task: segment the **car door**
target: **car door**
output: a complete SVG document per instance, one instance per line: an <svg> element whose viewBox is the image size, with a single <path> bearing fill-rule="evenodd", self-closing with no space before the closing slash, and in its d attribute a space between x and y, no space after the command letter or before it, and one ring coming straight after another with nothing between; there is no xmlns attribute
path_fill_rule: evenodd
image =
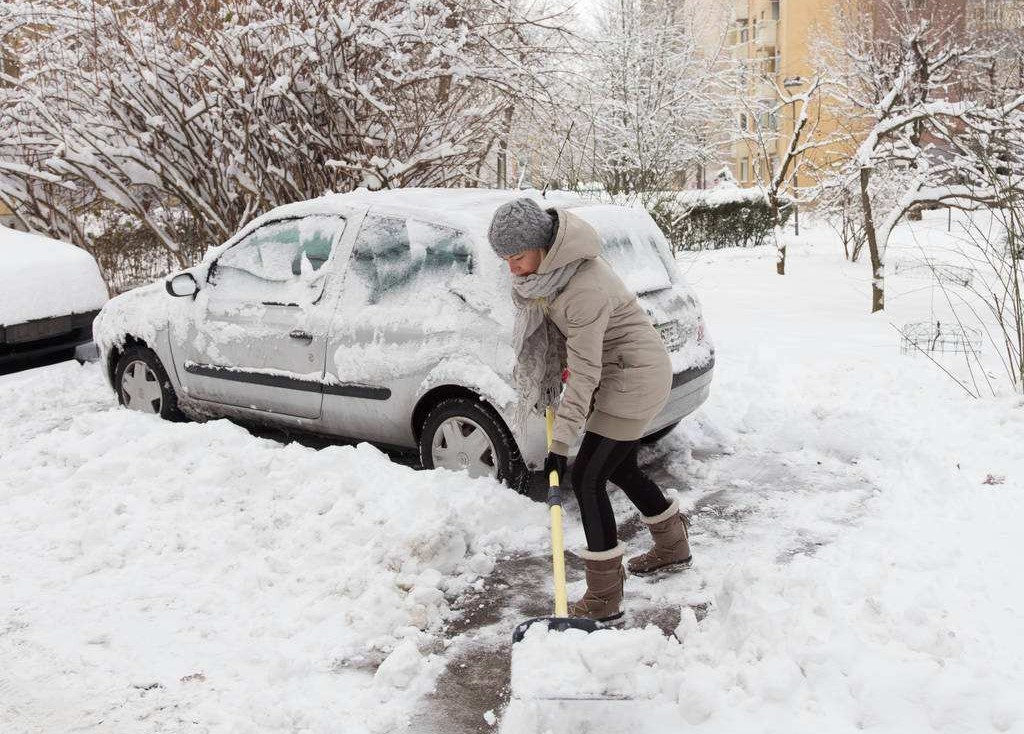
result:
<svg viewBox="0 0 1024 734"><path fill-rule="evenodd" d="M258 228L223 253L211 266L207 284L201 289L185 339L172 339L184 352L182 381L189 398L281 415L315 419L321 415L326 345L333 303L326 303L327 282L332 273L333 257L346 223L341 216L314 215L270 222Z"/></svg>
<svg viewBox="0 0 1024 734"><path fill-rule="evenodd" d="M463 233L455 229L408 216L370 212L363 220L355 240L333 322L323 420L332 433L406 446L411 439L411 412L418 394L417 389L429 369L463 349L459 335L469 320L463 301L449 289L450 283L472 272L471 244Z"/></svg>

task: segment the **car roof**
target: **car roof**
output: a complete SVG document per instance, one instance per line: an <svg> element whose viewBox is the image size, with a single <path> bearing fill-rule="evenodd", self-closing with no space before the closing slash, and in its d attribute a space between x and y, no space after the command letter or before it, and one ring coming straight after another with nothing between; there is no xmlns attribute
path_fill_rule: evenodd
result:
<svg viewBox="0 0 1024 734"><path fill-rule="evenodd" d="M588 205L583 198L571 192L557 191L542 192L535 189L521 190L465 188L408 188L371 191L361 188L345 194L329 194L318 198L277 207L259 218L259 221L315 214L345 214L370 208L377 212L418 216L429 221L448 224L475 236L485 236L494 212L500 205L517 198L526 197L534 199L543 207L575 207Z"/></svg>

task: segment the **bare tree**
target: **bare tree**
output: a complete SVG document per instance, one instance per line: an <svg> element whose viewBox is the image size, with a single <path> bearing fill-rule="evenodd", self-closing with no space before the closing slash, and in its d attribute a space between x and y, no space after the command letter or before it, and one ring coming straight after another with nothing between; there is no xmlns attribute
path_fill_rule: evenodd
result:
<svg viewBox="0 0 1024 734"><path fill-rule="evenodd" d="M579 65L579 76L570 82L575 89L557 136L563 139L570 123L574 130L564 154L564 177L598 179L611 194L638 195L647 205L664 190L678 187L690 166L711 160L712 148L706 143L714 126L718 95L724 89L714 72L716 57L703 55L697 47L693 25L697 21L689 4L660 0L607 0L600 10L595 31L584 47L587 51Z"/></svg>
<svg viewBox="0 0 1024 734"><path fill-rule="evenodd" d="M738 107L742 112L733 118L739 121L733 133L735 140L743 144L753 155L753 175L764 196L772 218L773 238L777 251L776 270L779 275L785 275L786 257L786 242L783 230L784 208L798 203L801 194L795 184L801 170L809 167L808 152L836 143L837 136L821 135L822 103L830 80L817 75L805 80L789 80L781 86L773 76L766 75L761 81L772 88L775 97L768 99L751 99L744 83L737 90ZM792 123L788 130L780 132L785 112L792 113ZM797 87L803 87L798 91L789 91ZM788 189L789 197L784 195Z"/></svg>
<svg viewBox="0 0 1024 734"><path fill-rule="evenodd" d="M968 133L983 132L989 146L1000 146L1000 140L1014 133L1024 96L996 102L981 95L965 83L966 71L984 63L991 53L971 46L955 16L921 10L923 6L910 0L880 0L869 5L853 1L844 6L836 27L846 29L837 48L832 49L833 71L839 80L839 94L856 123L852 131L860 142L853 157L844 163L843 177L859 191L865 234L873 268L871 312L884 309L885 250L892 230L909 212L924 206L985 204L999 201L998 191L975 185L964 175L979 168L977 139ZM893 195L884 201L872 196L877 175L887 175L895 185Z"/></svg>

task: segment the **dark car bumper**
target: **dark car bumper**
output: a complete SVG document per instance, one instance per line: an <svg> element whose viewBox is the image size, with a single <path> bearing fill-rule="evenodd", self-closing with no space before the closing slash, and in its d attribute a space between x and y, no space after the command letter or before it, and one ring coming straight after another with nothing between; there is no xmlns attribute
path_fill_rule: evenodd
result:
<svg viewBox="0 0 1024 734"><path fill-rule="evenodd" d="M6 365L50 357L66 352L69 359L73 356L75 349L80 345L91 341L93 321L99 310L89 312L34 320L17 324L0 326L0 365Z"/></svg>

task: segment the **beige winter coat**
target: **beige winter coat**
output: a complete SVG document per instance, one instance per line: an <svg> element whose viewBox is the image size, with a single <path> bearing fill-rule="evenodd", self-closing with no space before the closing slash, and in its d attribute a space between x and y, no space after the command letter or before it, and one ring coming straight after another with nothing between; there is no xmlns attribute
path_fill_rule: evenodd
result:
<svg viewBox="0 0 1024 734"><path fill-rule="evenodd" d="M670 359L663 342L633 294L600 255L601 245L598 235L589 224L569 212L558 209L558 233L536 272L542 274L580 259L584 261L562 291L547 304L547 315L566 338L569 378L556 415L552 450L565 455L583 429L614 440L635 440L641 437L650 423L662 411L671 390L672 372Z"/></svg>

